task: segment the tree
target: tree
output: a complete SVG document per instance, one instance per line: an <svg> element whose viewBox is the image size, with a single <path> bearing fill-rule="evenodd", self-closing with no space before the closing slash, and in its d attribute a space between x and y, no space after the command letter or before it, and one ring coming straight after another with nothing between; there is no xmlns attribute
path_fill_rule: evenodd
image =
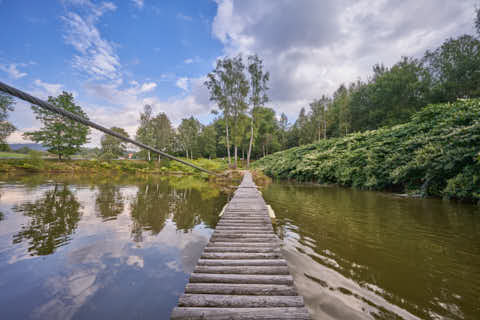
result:
<svg viewBox="0 0 480 320"><path fill-rule="evenodd" d="M456 39L451 38L445 41L442 46L433 51L427 51L423 60L432 78L432 96L433 102L445 102L454 101L458 98L472 98L480 96L480 41L469 35L463 35Z"/></svg>
<svg viewBox="0 0 480 320"><path fill-rule="evenodd" d="M124 155L126 152L127 143L113 136L106 134L104 134L101 139L101 153L100 157L104 159L115 159L119 157ZM120 134L126 137L129 137L128 133L122 128L116 127L111 127L110 129L115 132Z"/></svg>
<svg viewBox="0 0 480 320"><path fill-rule="evenodd" d="M331 99L324 95L322 97L313 101L310 105L311 110L310 112L310 116L315 134L316 139L319 140L323 137L326 140L326 116L327 106L331 103Z"/></svg>
<svg viewBox="0 0 480 320"><path fill-rule="evenodd" d="M172 147L174 135L174 130L170 121L168 117L165 113L159 113L158 115L151 119L151 123L153 134L153 146L157 149L161 151L168 152L172 151ZM158 155L158 160L159 162L162 156Z"/></svg>
<svg viewBox="0 0 480 320"><path fill-rule="evenodd" d="M249 167L252 147L254 139L254 128L256 123L255 118L255 111L257 107L262 106L268 101L268 97L266 93L268 89L267 83L269 79L269 73L263 71L263 63L261 59L256 55L248 56L248 70L250 77L250 89L251 93L250 96L249 101L251 105L251 112L250 110L251 118L251 127L249 144L247 156L247 168Z"/></svg>
<svg viewBox="0 0 480 320"><path fill-rule="evenodd" d="M0 92L0 151L5 151L9 149L8 145L5 140L14 130L15 132L15 127L11 123L7 121L9 111L13 111L14 100L11 96Z"/></svg>
<svg viewBox="0 0 480 320"><path fill-rule="evenodd" d="M152 109L151 105L144 105L144 112L140 114L140 124L137 130L136 135L136 140L147 145L153 146L154 142L154 130L152 124ZM147 158L149 162L151 159L149 150L147 150ZM140 153L146 153L143 149Z"/></svg>
<svg viewBox="0 0 480 320"><path fill-rule="evenodd" d="M278 127L277 122L275 118L275 112L273 109L264 107L257 107L258 134L256 144L254 145L261 146L261 150L257 150L264 156L279 149L279 145L277 135L278 131Z"/></svg>
<svg viewBox="0 0 480 320"><path fill-rule="evenodd" d="M297 145L301 145L306 144L313 142L314 138L312 134L311 125L310 120L306 112L305 108L302 107L300 111L299 115L294 125L295 128L294 131L298 140Z"/></svg>
<svg viewBox="0 0 480 320"><path fill-rule="evenodd" d="M217 134L215 128L216 127L212 124L210 125L202 127L202 131L199 138L199 147L204 157L208 157L209 159L214 158L216 158L216 142Z"/></svg>
<svg viewBox="0 0 480 320"><path fill-rule="evenodd" d="M232 123L232 136L234 145L235 159L235 168L237 164L238 145L240 141L238 126L241 115L244 114L247 108L246 98L249 90L249 85L244 72L245 66L243 63L241 55L233 58L218 59L215 70L208 74L208 79L205 83L210 92L210 100L216 102L218 107L222 112L226 128L226 145L229 165L231 165L230 148L230 120Z"/></svg>
<svg viewBox="0 0 480 320"><path fill-rule="evenodd" d="M24 136L34 141L43 145L48 148L48 152L58 155L59 161L64 157L69 157L81 150L81 146L88 142L88 135L90 131L88 127L75 121L66 118L62 116L34 105L32 107L37 119L41 121L43 125L40 130L31 132L26 132ZM65 91L56 98L50 96L47 101L56 107L60 108L80 116L88 120L87 116L80 106L76 105L72 94Z"/></svg>
<svg viewBox="0 0 480 320"><path fill-rule="evenodd" d="M287 148L288 134L289 125L288 123L288 119L285 113L282 113L278 124L279 128L279 141L281 149L283 149Z"/></svg>
<svg viewBox="0 0 480 320"><path fill-rule="evenodd" d="M475 15L475 20L474 22L475 28L479 36L480 36L480 8L479 6L476 10Z"/></svg>
<svg viewBox="0 0 480 320"><path fill-rule="evenodd" d="M231 96L231 92L233 92L233 85L229 69L228 58L217 60L216 68L212 72L208 74L208 80L204 83L210 92L210 100L216 102L219 109L223 114L223 120L225 124L225 139L229 166L231 163L229 133L229 120L232 107ZM217 110L212 113L216 114Z"/></svg>
<svg viewBox="0 0 480 320"><path fill-rule="evenodd" d="M198 136L202 127L201 123L196 119L192 116L193 117L182 119L181 123L178 128L179 141L183 150L184 150L187 158L193 159L193 153L195 149L197 149Z"/></svg>
<svg viewBox="0 0 480 320"><path fill-rule="evenodd" d="M249 88L249 83L244 72L245 68L241 55L239 55L231 60L232 67L231 69L233 86L232 97L232 118L233 126L232 135L234 143L234 168L237 168L238 162L238 147L241 143L242 137L242 120L248 108L247 99Z"/></svg>

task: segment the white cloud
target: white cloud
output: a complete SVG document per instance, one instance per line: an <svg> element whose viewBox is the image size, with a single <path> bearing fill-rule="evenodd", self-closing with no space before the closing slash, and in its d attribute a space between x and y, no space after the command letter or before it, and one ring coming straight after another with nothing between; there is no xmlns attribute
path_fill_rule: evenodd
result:
<svg viewBox="0 0 480 320"><path fill-rule="evenodd" d="M62 93L63 85L61 84L53 84L44 82L38 79L37 78L34 82L35 85L39 87L45 91L47 96L57 96Z"/></svg>
<svg viewBox="0 0 480 320"><path fill-rule="evenodd" d="M188 89L188 85L189 79L184 77L180 78L176 81L176 86L180 88L185 91L189 90Z"/></svg>
<svg viewBox="0 0 480 320"><path fill-rule="evenodd" d="M116 10L116 6L110 2L104 2L98 5L94 5L89 1L82 1L83 8L87 9L87 14L82 16L70 10L63 19L67 27L66 32L64 37L67 43L71 45L76 49L77 53L73 58L72 64L75 68L88 74L96 79L104 79L117 80L121 77L119 69L121 67L119 59L111 43L107 40L103 39L96 25L100 17L106 12Z"/></svg>
<svg viewBox="0 0 480 320"><path fill-rule="evenodd" d="M144 0L132 0L132 1L136 7L139 7L137 8L142 9L144 6Z"/></svg>
<svg viewBox="0 0 480 320"><path fill-rule="evenodd" d="M148 95L156 86L156 82L148 82L141 84L137 81L131 81L129 87L122 89L116 84L109 84L87 83L85 87L87 93L101 103L93 104L82 104L90 119L100 124L108 127L115 126L124 128L130 136L134 137L138 126L139 116L142 111L145 104L151 104L155 114L162 112L166 113L174 125L178 125L182 119L191 115L198 117L206 117L210 114L211 107L208 96L208 92L203 85L205 78L180 78L184 90L191 88L188 95L179 97L174 96L168 99L160 99L153 95ZM90 146L98 146L102 133L92 130Z"/></svg>
<svg viewBox="0 0 480 320"><path fill-rule="evenodd" d="M148 82L150 83L145 83L141 86L140 91L143 92L148 92L154 90L156 88L157 84L153 82Z"/></svg>
<svg viewBox="0 0 480 320"><path fill-rule="evenodd" d="M19 71L18 68L19 66L23 67L27 65L25 64L18 64L12 63L7 65L1 64L0 65L0 70L1 70L7 73L11 78L15 79L19 79L27 75L27 73Z"/></svg>
<svg viewBox="0 0 480 320"><path fill-rule="evenodd" d="M319 1L315 0L295 1L281 0L277 1L229 0L218 0L218 9L212 25L212 32L224 45L224 55L257 53L263 60L267 70L271 73L270 91L271 105L281 112L295 114L310 101L324 94L331 94L342 83L354 81L360 77L364 79L371 74L371 66L380 62L391 65L398 61L402 55L420 57L426 49L438 47L444 39L466 33L473 33L473 11L475 0L458 1L440 0L428 0L424 1L408 0L400 2L389 0L351 0L339 1L333 0Z"/></svg>
<svg viewBox="0 0 480 320"><path fill-rule="evenodd" d="M23 135L25 132L38 130L38 128L36 127L34 128L26 128L21 130L17 130L15 131L6 138L6 142L10 144L23 143L32 143L34 142L30 140L23 137Z"/></svg>
<svg viewBox="0 0 480 320"><path fill-rule="evenodd" d="M189 64L198 63L202 61L202 59L200 57L196 56L193 58L189 58L184 60L185 65L186 64Z"/></svg>
<svg viewBox="0 0 480 320"><path fill-rule="evenodd" d="M186 21L190 21L189 22L193 20L193 18L191 16L185 15L181 13L178 13L176 17L178 17L176 18L182 20Z"/></svg>

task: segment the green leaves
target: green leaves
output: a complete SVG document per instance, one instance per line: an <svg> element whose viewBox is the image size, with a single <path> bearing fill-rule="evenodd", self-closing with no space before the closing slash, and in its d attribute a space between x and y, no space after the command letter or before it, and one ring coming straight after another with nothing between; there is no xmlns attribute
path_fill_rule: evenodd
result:
<svg viewBox="0 0 480 320"><path fill-rule="evenodd" d="M68 157L80 151L82 145L88 142L88 135L90 131L88 127L71 120L65 118L57 114L39 107L32 105L32 109L36 115L36 118L41 121L43 126L39 131L27 132L24 135L32 140L41 144L48 148L48 152L58 155L60 160L63 157ZM48 102L55 106L66 110L87 119L88 117L81 107L74 103L73 95L65 91L57 97L49 97Z"/></svg>
<svg viewBox="0 0 480 320"><path fill-rule="evenodd" d="M256 167L264 169L266 174L280 178L293 178L303 181L313 181L323 183L337 183L343 185L377 190L402 188L406 191L422 192L426 195L454 198L476 201L480 200L480 99L473 99L444 104L430 105L415 114L410 122L390 128L382 128L377 130L351 134L343 138L322 140L317 143L290 149L265 157L255 163Z"/></svg>

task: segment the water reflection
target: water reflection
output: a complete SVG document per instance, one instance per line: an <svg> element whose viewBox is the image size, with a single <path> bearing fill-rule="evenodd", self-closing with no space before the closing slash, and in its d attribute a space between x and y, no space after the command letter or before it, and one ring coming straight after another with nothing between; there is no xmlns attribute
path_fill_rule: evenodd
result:
<svg viewBox="0 0 480 320"><path fill-rule="evenodd" d="M218 213L226 202L228 194L216 185L191 177L184 179L180 177L172 178L131 176L94 177L58 175L46 177L36 176L14 177L0 184L0 212L4 212L4 219L0 224L0 308L4 319L39 319L120 318L167 319L186 283L191 272L218 220Z"/></svg>
<svg viewBox="0 0 480 320"><path fill-rule="evenodd" d="M19 205L15 205L12 209L16 212L31 218L27 225L23 225L20 231L13 236L13 244L25 241L29 243L28 251L33 255L47 255L53 253L55 249L70 240L70 236L76 229L81 217L81 206L75 196L69 189L67 185L63 185L55 184L51 190L47 190L40 199L33 202L26 202Z"/></svg>
<svg viewBox="0 0 480 320"><path fill-rule="evenodd" d="M386 194L331 187L303 185L272 184L264 192L265 199L274 209L277 215L277 232L285 241L284 251L292 268L297 286L318 318L355 319L359 317L387 319L395 318L412 319L420 318L425 319L447 318L454 319L475 319L480 315L479 291L480 285L480 209L476 206L459 204L433 199L405 199Z"/></svg>
<svg viewBox="0 0 480 320"><path fill-rule="evenodd" d="M124 209L124 198L121 193L120 186L113 184L108 183L106 184L102 184L98 186L98 193L97 197L95 201L97 211L100 217L105 221L115 219L118 215L122 213Z"/></svg>

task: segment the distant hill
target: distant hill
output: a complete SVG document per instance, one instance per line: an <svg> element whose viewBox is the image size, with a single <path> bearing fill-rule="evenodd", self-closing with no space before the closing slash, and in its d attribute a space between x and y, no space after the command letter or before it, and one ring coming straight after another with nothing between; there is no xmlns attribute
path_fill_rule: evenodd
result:
<svg viewBox="0 0 480 320"><path fill-rule="evenodd" d="M43 146L44 145L33 143L26 143L24 144L21 143L17 144L9 144L10 148L15 151L23 147L27 147L30 149L38 151L45 151L48 149Z"/></svg>

